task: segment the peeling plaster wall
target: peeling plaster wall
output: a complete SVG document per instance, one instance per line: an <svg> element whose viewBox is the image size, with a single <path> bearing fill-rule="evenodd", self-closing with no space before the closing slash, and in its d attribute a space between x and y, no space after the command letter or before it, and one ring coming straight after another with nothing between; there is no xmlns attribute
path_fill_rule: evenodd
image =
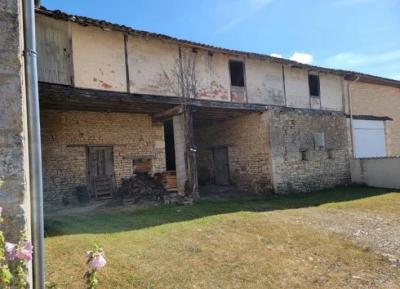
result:
<svg viewBox="0 0 400 289"><path fill-rule="evenodd" d="M177 72L179 72L178 51L178 46L155 39L146 39L142 37L137 37L129 36L127 45L128 49L128 60L130 80L130 92L135 93L160 95L173 96L180 96L181 94L178 85Z"/></svg>
<svg viewBox="0 0 400 289"><path fill-rule="evenodd" d="M99 28L90 26L86 27L71 23L73 59L74 72L73 74L76 87L118 91L127 91L125 62L124 43L123 34L118 32L110 31L105 31Z"/></svg>
<svg viewBox="0 0 400 289"><path fill-rule="evenodd" d="M99 28L90 26L85 27L74 23L51 19L39 14L38 23L39 35L44 36L38 38L39 45L45 53L53 53L61 55L49 55L56 61L50 61L46 58L39 59L39 66L41 73L41 80L55 83L68 84L68 79L74 78L76 87L127 92L127 77L126 64L128 65L129 81L129 89L131 93L147 94L171 96L178 96L182 94L178 86L179 64L178 44L158 39L129 35L127 43L127 64L125 58L124 35L117 31L105 31ZM207 51L203 49L196 49L196 53L192 52L192 48L182 47L184 59L188 54L196 58L196 76L197 80L196 93L196 98L222 101L245 102L269 105L278 105L299 108L307 108L339 111L343 109L343 91L341 77L320 72L321 98L310 98L308 84L308 70L284 66L284 73L280 64L254 58ZM241 60L245 63L246 88L230 87L229 59ZM72 52L73 71L67 71L71 61L68 56ZM72 49L70 53L67 41L71 35ZM54 26L43 31L43 25Z"/></svg>
<svg viewBox="0 0 400 289"><path fill-rule="evenodd" d="M251 103L268 104L281 105L285 105L282 65L254 59L247 59L246 64L246 73L247 85L248 101Z"/></svg>
<svg viewBox="0 0 400 289"><path fill-rule="evenodd" d="M196 90L197 94L197 98L206 99L225 101L230 101L230 83L228 63L229 59L226 55L218 54L216 53L210 54L205 51L198 50L196 58L196 69L197 85Z"/></svg>
<svg viewBox="0 0 400 289"><path fill-rule="evenodd" d="M306 70L295 68L289 68L286 65L284 69L285 73L285 77L286 97L287 105L288 107L305 108L310 108L310 96L308 84L308 73Z"/></svg>

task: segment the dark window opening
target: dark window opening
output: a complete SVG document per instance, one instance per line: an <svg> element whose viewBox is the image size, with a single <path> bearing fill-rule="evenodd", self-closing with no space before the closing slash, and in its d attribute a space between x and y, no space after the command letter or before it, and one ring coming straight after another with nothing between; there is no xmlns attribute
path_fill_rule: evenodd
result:
<svg viewBox="0 0 400 289"><path fill-rule="evenodd" d="M173 122L172 120L168 120L164 122L164 129L165 147L166 163L166 167L167 171L174 171L176 170L175 157L174 136L173 126Z"/></svg>
<svg viewBox="0 0 400 289"><path fill-rule="evenodd" d="M303 150L301 151L300 152L301 156L301 160L304 161L309 161L310 159L310 154L309 150Z"/></svg>
<svg viewBox="0 0 400 289"><path fill-rule="evenodd" d="M320 97L320 80L318 75L309 74L308 76L309 88L310 92L310 96L319 97Z"/></svg>
<svg viewBox="0 0 400 289"><path fill-rule="evenodd" d="M333 149L328 149L327 151L327 155L328 159L332 159L331 160L335 158L334 151Z"/></svg>
<svg viewBox="0 0 400 289"><path fill-rule="evenodd" d="M232 59L229 63L230 74L231 80L231 85L234 86L243 87L245 86L244 75L244 63L240 61L232 61Z"/></svg>

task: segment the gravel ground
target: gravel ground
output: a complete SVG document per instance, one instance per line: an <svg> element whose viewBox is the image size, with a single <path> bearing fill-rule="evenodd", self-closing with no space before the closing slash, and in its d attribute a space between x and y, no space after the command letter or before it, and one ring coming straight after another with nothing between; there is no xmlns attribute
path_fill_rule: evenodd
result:
<svg viewBox="0 0 400 289"><path fill-rule="evenodd" d="M366 249L371 249L381 255L390 262L393 266L400 267L400 215L380 215L372 213L367 213L347 210L319 208L300 209L293 211L293 221L297 223L307 224L338 233L344 235Z"/></svg>
<svg viewBox="0 0 400 289"><path fill-rule="evenodd" d="M400 215L382 215L346 210L326 208L305 208L303 209L298 209L283 213L270 212L265 215L274 214L275 221L291 222L307 226L311 226L320 230L327 230L342 235L351 240L361 247L366 250L371 250L381 256L382 258L393 270L385 270L380 273L378 278L373 278L357 274L351 275L351 279L360 281L360 287L348 286L344 288L351 288L374 289L378 288L393 289L400 289L400 284L394 281L400 276Z"/></svg>

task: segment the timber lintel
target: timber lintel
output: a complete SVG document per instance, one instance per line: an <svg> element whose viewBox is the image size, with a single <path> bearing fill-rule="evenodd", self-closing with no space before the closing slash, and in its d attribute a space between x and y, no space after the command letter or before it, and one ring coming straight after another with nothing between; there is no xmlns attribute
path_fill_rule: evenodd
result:
<svg viewBox="0 0 400 289"><path fill-rule="evenodd" d="M152 117L153 121L156 122L162 122L166 120L171 119L173 116L178 115L183 113L183 107L182 105L178 105L163 111L159 113L154 114Z"/></svg>
<svg viewBox="0 0 400 289"><path fill-rule="evenodd" d="M114 107L118 106L122 109L127 109L128 105L152 105L162 108L153 113L158 113L175 105L182 105L185 100L185 104L193 107L226 109L242 111L257 111L259 112L266 111L266 106L258 104L240 103L199 99L187 99L183 100L181 97L166 96L109 91L74 87L69 85L54 84L39 82L39 91L41 103L45 106L53 107L58 106L59 109L67 109L71 106L78 106L83 105L89 110L91 104L96 105L108 106L109 105Z"/></svg>

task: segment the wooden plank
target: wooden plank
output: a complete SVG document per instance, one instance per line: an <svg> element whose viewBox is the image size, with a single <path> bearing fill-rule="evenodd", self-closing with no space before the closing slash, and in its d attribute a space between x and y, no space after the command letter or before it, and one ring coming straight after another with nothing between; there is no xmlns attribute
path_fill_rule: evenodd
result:
<svg viewBox="0 0 400 289"><path fill-rule="evenodd" d="M42 102L51 103L67 103L71 101L78 103L84 100L89 101L112 101L123 105L136 103L161 104L180 105L183 101L181 97L177 97L142 94L136 94L120 92L78 88L67 85L54 84L39 82L39 88L40 98ZM267 110L267 106L258 104L240 103L218 101L197 99L185 99L186 103L194 107L200 107L238 110L245 111L257 111L261 112Z"/></svg>
<svg viewBox="0 0 400 289"><path fill-rule="evenodd" d="M183 113L183 109L182 105L178 105L178 106L173 107L157 114L153 115L153 121L164 121L170 119L174 116Z"/></svg>
<svg viewBox="0 0 400 289"><path fill-rule="evenodd" d="M227 147L222 147L218 148L214 148L213 151L214 168L215 184L220 185L229 185L230 181L229 170L229 162L228 151Z"/></svg>
<svg viewBox="0 0 400 289"><path fill-rule="evenodd" d="M128 50L127 46L128 42L128 34L126 33L124 33L124 52L125 62L126 78L127 92L130 93L130 76L129 71L128 54Z"/></svg>
<svg viewBox="0 0 400 289"><path fill-rule="evenodd" d="M68 22L60 21L39 15L36 19L37 31L36 35L38 56L38 67L39 81L43 81L48 82L68 85L72 84L71 66L72 67L71 61L72 57L71 50L71 45L69 37Z"/></svg>

